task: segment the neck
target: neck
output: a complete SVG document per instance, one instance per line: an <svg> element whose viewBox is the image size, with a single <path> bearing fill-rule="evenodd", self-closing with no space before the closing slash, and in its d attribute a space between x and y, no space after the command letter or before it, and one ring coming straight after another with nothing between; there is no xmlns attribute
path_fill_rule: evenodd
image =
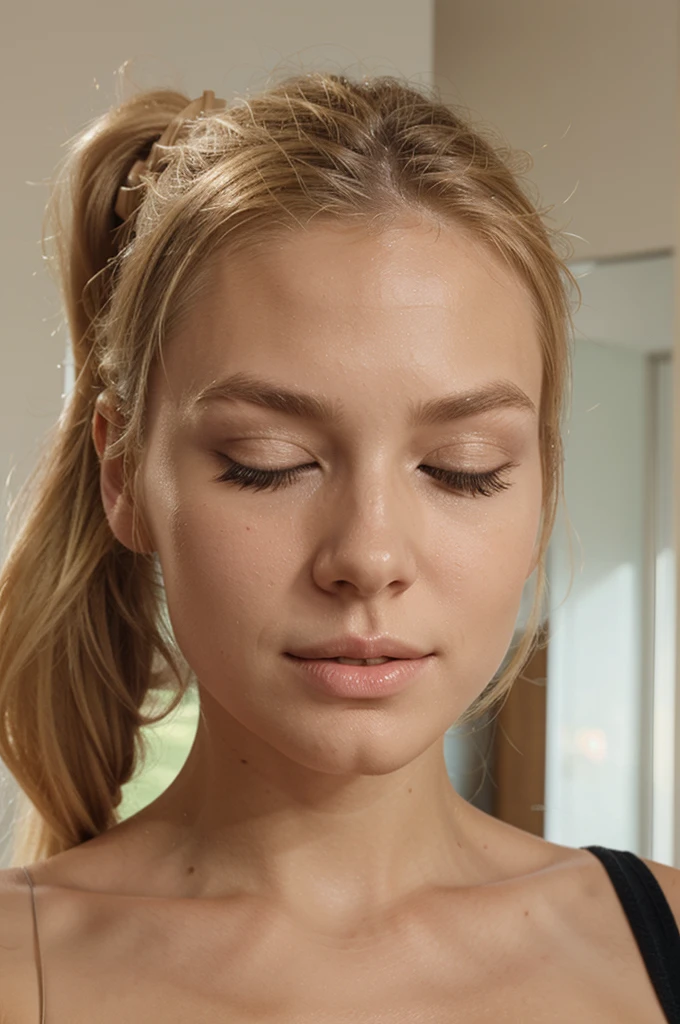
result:
<svg viewBox="0 0 680 1024"><path fill-rule="evenodd" d="M428 889L477 885L488 877L487 830L494 822L456 793L447 775L442 739L401 766L381 764L375 751L371 774L315 770L287 756L250 732L205 695L195 741L182 771L161 797L138 815L170 860L166 865L182 895L213 897L249 893L263 898L312 929L346 928L356 921L382 917Z"/></svg>

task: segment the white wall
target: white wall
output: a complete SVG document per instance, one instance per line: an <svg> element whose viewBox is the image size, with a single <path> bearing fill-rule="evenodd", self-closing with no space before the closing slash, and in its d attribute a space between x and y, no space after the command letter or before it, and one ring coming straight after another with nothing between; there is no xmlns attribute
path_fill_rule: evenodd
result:
<svg viewBox="0 0 680 1024"><path fill-rule="evenodd" d="M674 326L675 261L669 253L638 258L593 262L572 262L571 267L578 279L582 302L575 323L577 336L601 341L647 354L671 352Z"/></svg>
<svg viewBox="0 0 680 1024"><path fill-rule="evenodd" d="M557 223L586 240L573 239L576 258L587 258L644 252L674 247L677 168L676 96L678 0L489 0L437 0L435 7L435 75L445 100L467 105L476 116L495 125L513 146L529 151L536 162L530 176L545 202L559 204L553 214Z"/></svg>
<svg viewBox="0 0 680 1024"><path fill-rule="evenodd" d="M597 843L650 856L642 840L643 703L651 680L644 678L644 624L647 487L646 423L649 416L646 357L639 351L580 338L575 345L573 412L565 442L565 498L572 527L573 553L565 530L562 506L551 541L549 571L551 593L545 801L545 838L571 846ZM573 585L568 593L572 558L574 571Z"/></svg>

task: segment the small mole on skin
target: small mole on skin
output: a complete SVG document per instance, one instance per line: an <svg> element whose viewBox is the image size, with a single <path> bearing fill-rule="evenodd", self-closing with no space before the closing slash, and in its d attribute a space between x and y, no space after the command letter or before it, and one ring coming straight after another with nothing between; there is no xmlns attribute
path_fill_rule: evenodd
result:
<svg viewBox="0 0 680 1024"><path fill-rule="evenodd" d="M187 870L187 873L190 874L194 873L195 869L195 867L193 866L189 866Z"/></svg>
<svg viewBox="0 0 680 1024"><path fill-rule="evenodd" d="M241 763L243 764L247 764L248 763L247 760L243 759L241 759Z"/></svg>

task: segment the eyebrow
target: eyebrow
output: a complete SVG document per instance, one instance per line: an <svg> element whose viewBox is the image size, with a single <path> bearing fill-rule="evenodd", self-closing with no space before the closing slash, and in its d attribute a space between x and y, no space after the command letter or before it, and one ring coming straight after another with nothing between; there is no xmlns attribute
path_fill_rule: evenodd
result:
<svg viewBox="0 0 680 1024"><path fill-rule="evenodd" d="M348 420L342 404L314 395L280 386L275 382L242 372L204 387L191 401L191 407L203 407L215 401L242 401L289 415L307 419L322 424L341 425ZM420 402L409 402L410 427L417 427L442 424L501 408L517 408L536 414L536 407L527 394L511 381L502 379L489 382L471 389Z"/></svg>

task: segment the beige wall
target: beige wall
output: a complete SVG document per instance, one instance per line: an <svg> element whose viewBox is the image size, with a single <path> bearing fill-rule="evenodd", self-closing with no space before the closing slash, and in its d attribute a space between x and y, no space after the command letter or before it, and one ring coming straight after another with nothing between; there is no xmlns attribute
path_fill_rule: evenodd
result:
<svg viewBox="0 0 680 1024"><path fill-rule="evenodd" d="M60 156L62 143L115 99L115 71L126 59L135 58L133 81L143 86L166 84L185 90L193 98L208 88L225 97L263 84L267 74L283 60L294 70L322 67L354 73L402 73L424 84L432 81L433 4L426 0L344 0L340 3L320 4L314 0L248 0L195 0L189 5L170 6L157 0L120 0L114 6L83 0L62 0L57 4L10 4L4 14L0 40L2 93L6 98L3 115L3 158L0 165L3 211L0 245L2 304L0 399L0 511L4 514L8 496L28 472L44 432L57 420L61 404L62 363L66 342L55 291L40 256L41 215L47 196L46 182ZM10 491L2 487L11 468L14 474Z"/></svg>
<svg viewBox="0 0 680 1024"><path fill-rule="evenodd" d="M573 239L576 256L585 258L641 253L675 246L676 134L677 0L471 0L437 0L435 7L435 78L445 100L462 104L499 129L512 146L528 150L536 160L531 176L545 202L558 204L553 215L556 223L586 240Z"/></svg>

